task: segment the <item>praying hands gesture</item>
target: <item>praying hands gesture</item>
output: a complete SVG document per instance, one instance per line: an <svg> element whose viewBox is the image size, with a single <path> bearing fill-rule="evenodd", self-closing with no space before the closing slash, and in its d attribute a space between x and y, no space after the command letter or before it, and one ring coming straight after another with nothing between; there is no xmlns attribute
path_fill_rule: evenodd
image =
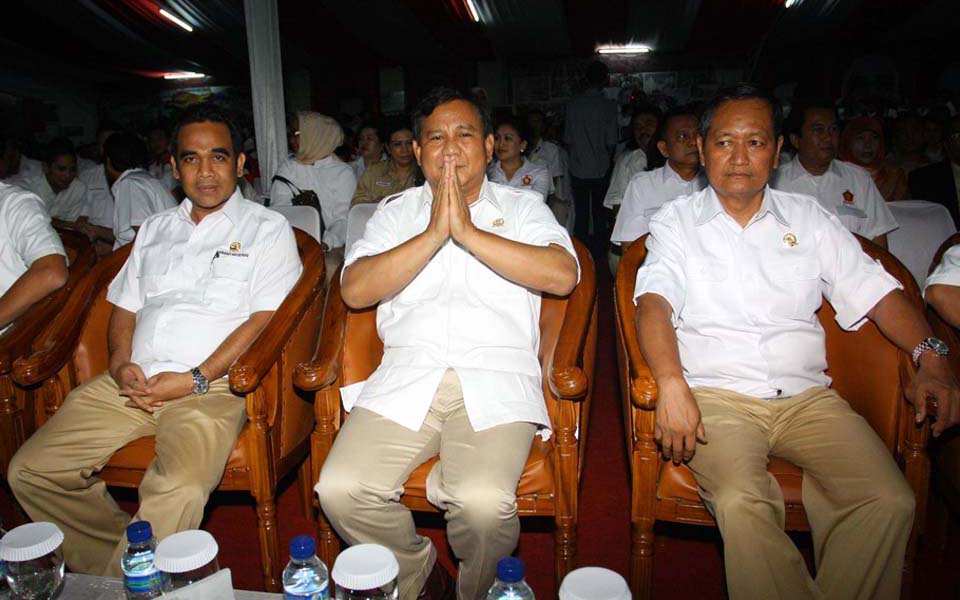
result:
<svg viewBox="0 0 960 600"><path fill-rule="evenodd" d="M469 206L464 196L457 174L456 156L445 156L440 181L434 193L431 209L431 219L426 232L433 240L438 250L450 238L466 247L468 238L478 231L471 219Z"/></svg>

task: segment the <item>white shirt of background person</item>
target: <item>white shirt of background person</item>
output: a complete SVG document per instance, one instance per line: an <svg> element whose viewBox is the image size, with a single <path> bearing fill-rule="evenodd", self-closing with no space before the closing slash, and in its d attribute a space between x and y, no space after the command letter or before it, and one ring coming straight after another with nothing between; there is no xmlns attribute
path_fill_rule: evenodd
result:
<svg viewBox="0 0 960 600"><path fill-rule="evenodd" d="M690 387L715 387L759 398L789 397L815 386L829 386L824 333L816 314L825 295L836 311L836 321L844 330L857 330L867 319L867 313L887 294L902 285L862 251L859 243L836 218L808 196L765 189L760 210L743 228L723 209L712 186L668 203L651 219L647 258L637 274L634 299L650 292L664 297L672 307L684 377Z"/></svg>
<svg viewBox="0 0 960 600"><path fill-rule="evenodd" d="M165 162L161 165L152 161L148 167L149 174L161 182L168 191L172 191L179 183L174 176L173 173L172 167L169 162Z"/></svg>
<svg viewBox="0 0 960 600"><path fill-rule="evenodd" d="M86 196L81 215L87 217L90 223L97 226L113 229L114 221L115 205L110 186L106 177L104 165L98 165L80 172L77 178L86 185Z"/></svg>
<svg viewBox="0 0 960 600"><path fill-rule="evenodd" d="M771 185L777 190L813 196L827 211L835 215L852 232L871 239L887 234L899 226L869 173L861 167L836 159L832 160L826 172L820 176L815 176L807 172L797 157L772 172Z"/></svg>
<svg viewBox="0 0 960 600"><path fill-rule="evenodd" d="M351 201L357 185L357 180L351 167L333 154L310 165L305 165L292 158L285 161L278 170L276 174L293 182L301 191L310 190L314 191L319 199L324 227L323 242L329 249L344 247L346 239L346 223ZM270 190L271 206L290 206L295 193L288 185L280 181L274 181Z"/></svg>
<svg viewBox="0 0 960 600"><path fill-rule="evenodd" d="M192 203L187 199L174 209L153 215L146 219L134 241L129 258L108 288L107 300L115 305L138 315L132 342L131 361L140 365L148 378L162 371L187 371L206 360L224 340L255 312L276 310L299 278L302 268L293 231L284 216L246 199L236 189L221 209L204 217L198 225L191 218Z"/></svg>
<svg viewBox="0 0 960 600"><path fill-rule="evenodd" d="M924 294L931 285L947 285L960 287L960 245L954 245L948 249L943 255L941 261L930 274L927 279L924 286Z"/></svg>
<svg viewBox="0 0 960 600"><path fill-rule="evenodd" d="M61 240L50 223L50 217L45 208L43 202L38 196L19 187L0 183L0 296L4 295L10 288L29 268L33 262L45 256L56 254L66 256ZM6 329L0 329L0 333Z"/></svg>
<svg viewBox="0 0 960 600"><path fill-rule="evenodd" d="M41 173L24 180L23 187L34 193L42 199L49 214L53 218L68 222L76 222L82 215L87 196L87 189L84 183L75 177L66 189L59 192L54 192L45 174Z"/></svg>
<svg viewBox="0 0 960 600"><path fill-rule="evenodd" d="M693 180L685 181L668 163L652 171L637 173L629 182L620 207L611 236L611 241L619 246L624 242L632 242L649 232L649 220L664 204L678 197L689 195L704 189L707 184L704 174L700 172Z"/></svg>
<svg viewBox="0 0 960 600"><path fill-rule="evenodd" d="M149 216L176 207L176 201L163 184L143 169L130 169L123 172L110 188L115 201L113 233L115 237L114 250L133 241L137 233L134 228L142 225Z"/></svg>
<svg viewBox="0 0 960 600"><path fill-rule="evenodd" d="M520 189L531 190L539 193L544 200L554 192L554 185L547 168L523 157L521 167L508 179L498 159L493 161L488 168L487 177L492 182Z"/></svg>
<svg viewBox="0 0 960 600"><path fill-rule="evenodd" d="M647 156L643 149L638 148L621 155L615 164L608 189L603 202L605 207L611 209L621 204L627 187L633 176L644 171L648 164Z"/></svg>

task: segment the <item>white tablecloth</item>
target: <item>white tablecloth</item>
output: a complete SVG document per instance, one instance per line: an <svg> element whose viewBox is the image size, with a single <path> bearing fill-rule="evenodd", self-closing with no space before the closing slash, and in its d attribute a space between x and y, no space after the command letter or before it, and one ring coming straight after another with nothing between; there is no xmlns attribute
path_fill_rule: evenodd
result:
<svg viewBox="0 0 960 600"><path fill-rule="evenodd" d="M957 231L949 211L942 205L920 199L886 203L901 227L887 235L889 251L902 262L914 276L919 286L923 287L932 260L939 246L951 235Z"/></svg>
<svg viewBox="0 0 960 600"><path fill-rule="evenodd" d="M65 582L58 600L121 600L125 599L122 580L118 579L68 573L65 578ZM273 594L260 592L236 591L235 596L237 600L261 600L282 598L282 594Z"/></svg>

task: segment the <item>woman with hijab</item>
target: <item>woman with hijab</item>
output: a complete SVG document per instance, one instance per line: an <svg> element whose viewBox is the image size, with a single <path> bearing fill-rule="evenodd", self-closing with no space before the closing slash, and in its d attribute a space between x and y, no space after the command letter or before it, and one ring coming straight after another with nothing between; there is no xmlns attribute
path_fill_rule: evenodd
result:
<svg viewBox="0 0 960 600"><path fill-rule="evenodd" d="M423 180L414 158L413 145L413 133L408 122L397 119L390 122L382 135L387 141L388 160L375 163L368 167L360 178L351 204L377 203L384 198L418 185Z"/></svg>
<svg viewBox="0 0 960 600"><path fill-rule="evenodd" d="M500 121L495 130L495 161L488 167L487 176L490 181L516 188L537 191L545 202L553 190L553 184L548 168L526 159L524 155L528 147L529 136L525 127L518 121L511 118Z"/></svg>
<svg viewBox="0 0 960 600"><path fill-rule="evenodd" d="M883 128L881 121L872 117L859 117L850 121L843 130L841 138L839 158L862 167L870 173L879 191L887 202L906 199L909 195L906 176L901 168L886 159Z"/></svg>
<svg viewBox="0 0 960 600"><path fill-rule="evenodd" d="M346 220L351 200L357 184L353 169L334 154L334 150L343 143L343 132L339 124L331 117L313 112L298 112L299 148L295 156L286 160L278 169L271 187L271 206L291 205L294 197L307 190L315 192L319 200L324 229L322 244L327 260L328 276L332 275L331 264L342 262L346 231Z"/></svg>

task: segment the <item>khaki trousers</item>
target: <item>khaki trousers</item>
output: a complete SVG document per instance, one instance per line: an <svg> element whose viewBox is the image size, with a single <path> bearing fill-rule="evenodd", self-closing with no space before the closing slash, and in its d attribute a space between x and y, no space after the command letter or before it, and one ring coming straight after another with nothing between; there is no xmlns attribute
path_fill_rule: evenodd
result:
<svg viewBox="0 0 960 600"><path fill-rule="evenodd" d="M69 394L60 410L26 441L11 461L8 480L18 501L34 521L54 521L64 533L63 555L71 571L120 577L119 560L126 546L125 529L132 519L111 497L103 480L95 476L116 450L135 439L150 435L156 435L156 456L147 469L139 489L140 507L133 521L149 521L158 540L173 533L199 527L208 495L218 484L246 417L244 400L231 393L226 378L211 383L209 392L202 396L192 395L165 403L152 414L124 405L128 398L120 396L117 385L107 372L88 381Z"/></svg>
<svg viewBox="0 0 960 600"><path fill-rule="evenodd" d="M899 598L904 555L913 520L915 497L888 450L870 426L832 389L816 387L790 398L768 401L708 387L692 390L700 408L708 442L699 446L689 466L694 471L703 500L718 522L724 542L725 566L729 597L735 600L825 598L830 600ZM812 579L797 548L784 532L785 512L781 488L766 469L769 455L781 457L803 469L802 499L812 529L817 577Z"/></svg>
<svg viewBox="0 0 960 600"><path fill-rule="evenodd" d="M495 577L497 560L513 553L520 535L515 494L537 427L529 423L510 423L475 433L465 411L459 380L453 370L446 371L424 423L417 433L369 410L355 408L345 422L322 469L316 489L323 510L332 525L348 544L379 543L394 552L400 565L400 600L415 600L435 563L436 551L428 538L417 535L411 512L399 502L404 483L417 467L439 453L440 460L427 480L428 500L446 512L448 540L460 563L457 591L459 600L483 599Z"/></svg>

